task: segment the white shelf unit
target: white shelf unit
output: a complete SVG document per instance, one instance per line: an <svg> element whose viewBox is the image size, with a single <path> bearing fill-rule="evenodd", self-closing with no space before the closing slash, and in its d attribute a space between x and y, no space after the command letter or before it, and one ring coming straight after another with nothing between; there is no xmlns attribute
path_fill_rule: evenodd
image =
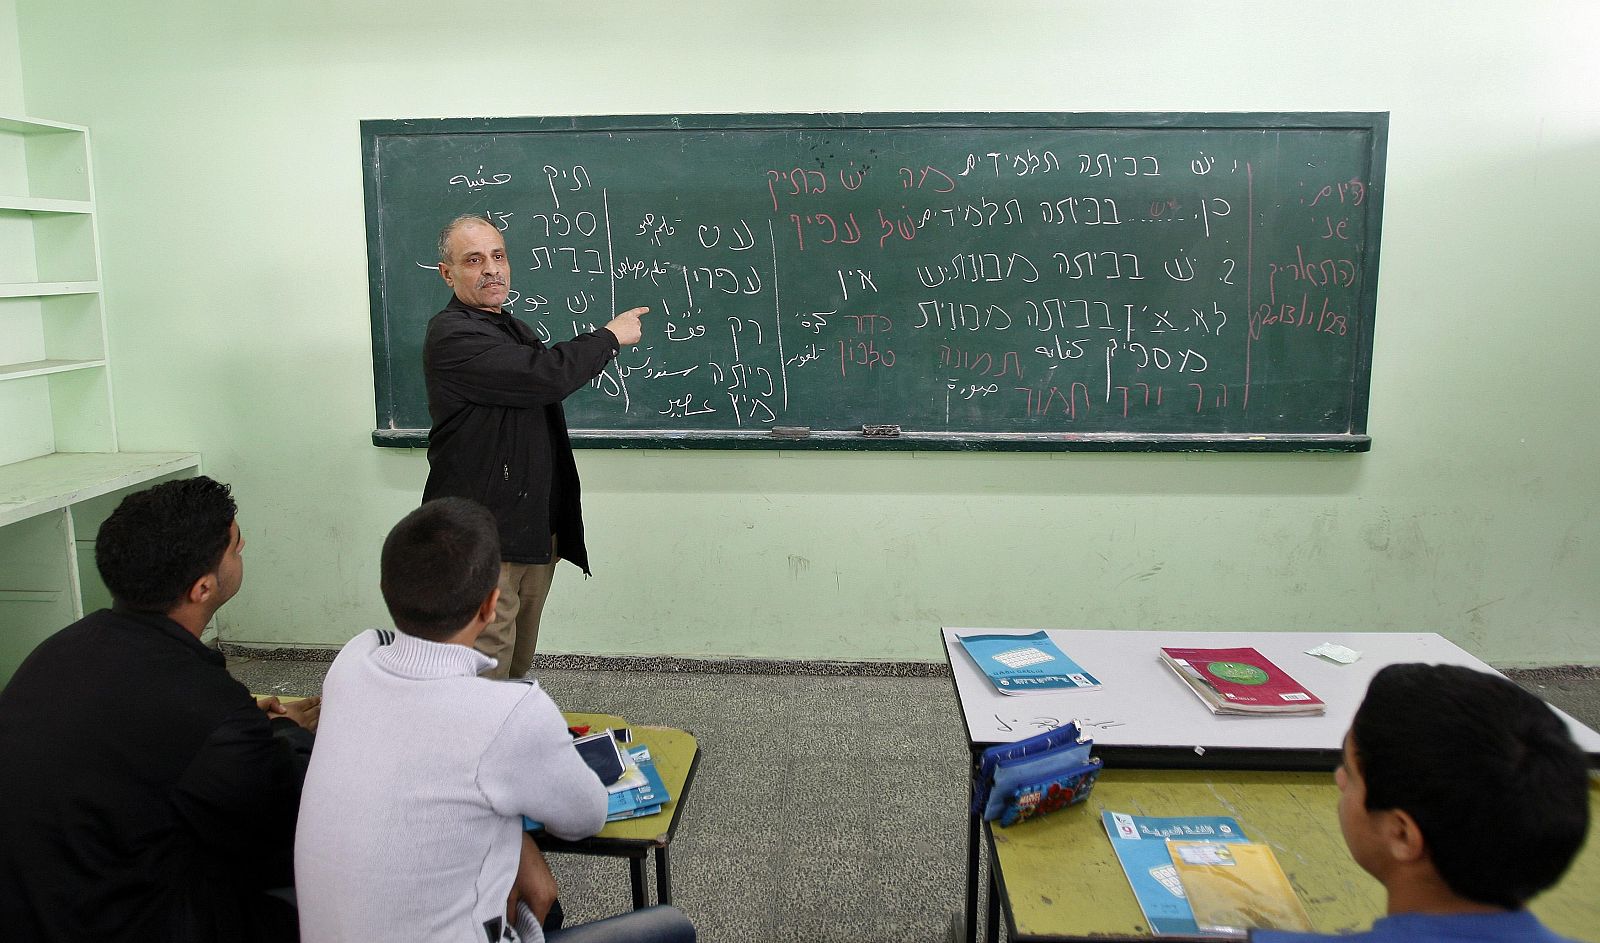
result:
<svg viewBox="0 0 1600 943"><path fill-rule="evenodd" d="M17 284L0 284L0 299L23 298L37 298L81 294L99 295L100 287L98 280L91 282L37 282Z"/></svg>
<svg viewBox="0 0 1600 943"><path fill-rule="evenodd" d="M0 427L8 431L0 440L0 465L58 452L112 452L117 448L111 386L107 362L107 334L100 290L101 278L89 135L87 128L50 121L0 115Z"/></svg>
<svg viewBox="0 0 1600 943"><path fill-rule="evenodd" d="M0 685L38 641L107 601L93 565L93 537L100 523L126 492L163 478L193 475L200 467L195 453L120 453L115 426L88 129L58 122L0 115L0 431Z"/></svg>

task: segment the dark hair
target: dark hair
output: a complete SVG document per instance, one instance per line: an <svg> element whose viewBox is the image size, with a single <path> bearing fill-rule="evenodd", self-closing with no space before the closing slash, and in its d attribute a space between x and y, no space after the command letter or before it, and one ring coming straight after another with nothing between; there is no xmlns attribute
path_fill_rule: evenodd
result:
<svg viewBox="0 0 1600 943"><path fill-rule="evenodd" d="M167 482L127 496L101 525L95 541L95 563L105 584L117 604L134 610L167 613L180 606L187 591L204 575L216 571L231 541L231 526L238 512L228 486L205 476Z"/></svg>
<svg viewBox="0 0 1600 943"><path fill-rule="evenodd" d="M1373 679L1351 727L1352 748L1366 789L1368 810L1405 810L1418 824L1436 871L1454 893L1475 902L1516 909L1561 878L1581 847L1588 827L1589 809L1586 761L1561 719L1541 700L1505 678L1457 666L1401 664L1384 667Z"/></svg>
<svg viewBox="0 0 1600 943"><path fill-rule="evenodd" d="M469 499L451 497L430 501L405 516L390 532L383 546L381 561L381 590L396 627L409 635L440 642L464 627L497 584L500 566L499 537L494 518L487 509Z"/></svg>

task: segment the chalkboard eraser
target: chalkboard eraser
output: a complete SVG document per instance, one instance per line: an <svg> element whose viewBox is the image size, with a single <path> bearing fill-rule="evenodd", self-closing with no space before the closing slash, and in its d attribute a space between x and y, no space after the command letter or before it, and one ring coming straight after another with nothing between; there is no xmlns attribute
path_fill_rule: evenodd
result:
<svg viewBox="0 0 1600 943"><path fill-rule="evenodd" d="M900 426L896 424L864 424L861 428L861 433L864 437L887 438L898 437L901 431Z"/></svg>
<svg viewBox="0 0 1600 943"><path fill-rule="evenodd" d="M796 439L809 437L811 431L809 426L774 426L769 430L769 434L774 437Z"/></svg>

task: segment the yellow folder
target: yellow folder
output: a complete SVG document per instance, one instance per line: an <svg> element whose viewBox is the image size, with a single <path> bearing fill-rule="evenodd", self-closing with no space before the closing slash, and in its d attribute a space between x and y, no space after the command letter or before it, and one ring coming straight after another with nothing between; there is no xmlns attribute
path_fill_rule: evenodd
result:
<svg viewBox="0 0 1600 943"><path fill-rule="evenodd" d="M1312 931L1309 917L1268 845L1259 843L1168 840L1168 849L1200 931L1243 936L1252 928Z"/></svg>

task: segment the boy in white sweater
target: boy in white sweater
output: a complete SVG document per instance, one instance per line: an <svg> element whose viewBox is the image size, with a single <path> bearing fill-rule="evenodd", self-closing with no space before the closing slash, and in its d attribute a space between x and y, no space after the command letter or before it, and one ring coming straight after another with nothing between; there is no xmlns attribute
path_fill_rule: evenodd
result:
<svg viewBox="0 0 1600 943"><path fill-rule="evenodd" d="M295 861L301 932L306 943L383 940L530 943L544 939L541 924L555 899L555 880L520 822L525 814L559 837L574 840L599 832L606 818L607 790L575 750L561 713L534 681L494 681L477 676L494 662L474 650L473 642L495 614L500 544L490 512L466 499L447 498L427 503L398 522L383 544L381 589L398 632L366 631L349 642L334 661L324 683L324 708L300 806Z"/></svg>

